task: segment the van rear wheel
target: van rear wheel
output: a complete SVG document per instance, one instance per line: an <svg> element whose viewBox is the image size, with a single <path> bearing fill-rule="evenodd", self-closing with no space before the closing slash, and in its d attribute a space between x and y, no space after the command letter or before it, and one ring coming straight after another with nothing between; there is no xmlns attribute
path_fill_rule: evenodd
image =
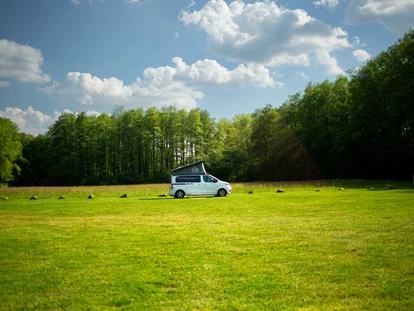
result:
<svg viewBox="0 0 414 311"><path fill-rule="evenodd" d="M225 197L227 195L227 191L224 189L219 189L217 193L217 196L220 197Z"/></svg>
<svg viewBox="0 0 414 311"><path fill-rule="evenodd" d="M175 194L175 196L173 197L178 198L184 198L185 194L184 191L180 190L178 190Z"/></svg>

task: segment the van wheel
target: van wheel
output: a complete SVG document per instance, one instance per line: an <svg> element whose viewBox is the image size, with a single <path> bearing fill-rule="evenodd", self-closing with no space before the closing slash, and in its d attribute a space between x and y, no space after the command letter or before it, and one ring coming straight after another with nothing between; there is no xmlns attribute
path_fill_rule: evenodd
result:
<svg viewBox="0 0 414 311"><path fill-rule="evenodd" d="M175 194L175 196L173 197L178 198L184 198L185 194L184 191L180 190L178 190Z"/></svg>
<svg viewBox="0 0 414 311"><path fill-rule="evenodd" d="M217 196L220 197L225 197L227 195L227 191L224 189L219 189L217 193Z"/></svg>

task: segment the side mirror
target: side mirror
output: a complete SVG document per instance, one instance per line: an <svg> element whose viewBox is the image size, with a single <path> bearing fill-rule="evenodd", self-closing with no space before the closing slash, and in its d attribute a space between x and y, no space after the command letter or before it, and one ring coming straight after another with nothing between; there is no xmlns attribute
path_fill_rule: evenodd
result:
<svg viewBox="0 0 414 311"><path fill-rule="evenodd" d="M219 181L215 179L214 178L213 183L217 183Z"/></svg>

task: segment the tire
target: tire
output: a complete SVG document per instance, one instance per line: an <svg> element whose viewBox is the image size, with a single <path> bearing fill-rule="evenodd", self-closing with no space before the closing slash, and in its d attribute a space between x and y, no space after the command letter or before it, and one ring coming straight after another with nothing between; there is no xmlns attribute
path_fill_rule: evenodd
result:
<svg viewBox="0 0 414 311"><path fill-rule="evenodd" d="M222 188L218 190L217 195L219 197L225 197L227 195L227 191L224 189Z"/></svg>
<svg viewBox="0 0 414 311"><path fill-rule="evenodd" d="M180 198L180 199L184 198L185 194L183 190L180 190L176 191L176 192L174 196L176 198Z"/></svg>

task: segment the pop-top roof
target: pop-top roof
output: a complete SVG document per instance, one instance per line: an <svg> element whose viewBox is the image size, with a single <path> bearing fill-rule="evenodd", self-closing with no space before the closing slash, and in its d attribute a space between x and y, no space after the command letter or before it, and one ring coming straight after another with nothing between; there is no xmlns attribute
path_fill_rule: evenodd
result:
<svg viewBox="0 0 414 311"><path fill-rule="evenodd" d="M172 174L174 175L178 175L197 174L207 174L206 170L205 172L204 163L206 161L199 161L192 164L180 167L172 170Z"/></svg>

